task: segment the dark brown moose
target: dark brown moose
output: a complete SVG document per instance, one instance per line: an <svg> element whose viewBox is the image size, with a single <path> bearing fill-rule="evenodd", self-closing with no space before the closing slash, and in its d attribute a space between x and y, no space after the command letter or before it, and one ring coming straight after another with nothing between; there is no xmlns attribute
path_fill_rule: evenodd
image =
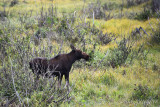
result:
<svg viewBox="0 0 160 107"><path fill-rule="evenodd" d="M58 85L59 89L61 87L61 83L63 75L65 76L66 84L67 88L69 88L69 73L73 63L77 60L83 59L88 60L89 60L89 55L88 55L80 50L76 49L73 45L70 45L70 46L72 50L70 53L66 54L60 54L56 56L55 57L48 60L47 58L38 58L40 57L32 59L29 63L30 67L31 70L32 68L32 72L37 75L38 78L40 74L41 75L48 77L53 76L58 76L58 81L59 81Z"/></svg>

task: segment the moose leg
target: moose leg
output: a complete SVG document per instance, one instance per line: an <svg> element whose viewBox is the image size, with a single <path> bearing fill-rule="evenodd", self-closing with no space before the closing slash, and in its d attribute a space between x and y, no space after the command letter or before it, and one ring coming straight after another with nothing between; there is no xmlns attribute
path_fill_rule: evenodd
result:
<svg viewBox="0 0 160 107"><path fill-rule="evenodd" d="M68 91L69 91L69 72L65 74L65 78L66 82L65 88L66 86Z"/></svg>
<svg viewBox="0 0 160 107"><path fill-rule="evenodd" d="M61 83L63 76L62 74L58 76L58 88L61 89Z"/></svg>
<svg viewBox="0 0 160 107"><path fill-rule="evenodd" d="M39 75L37 73L35 78L34 76L34 89L37 89L39 82Z"/></svg>

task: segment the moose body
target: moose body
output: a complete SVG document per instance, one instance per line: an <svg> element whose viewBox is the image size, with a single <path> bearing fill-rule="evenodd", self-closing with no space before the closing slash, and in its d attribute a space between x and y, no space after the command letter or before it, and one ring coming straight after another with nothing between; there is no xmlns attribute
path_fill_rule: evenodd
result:
<svg viewBox="0 0 160 107"><path fill-rule="evenodd" d="M31 70L32 68L32 72L38 76L41 75L43 75L47 77L54 76L58 76L59 84L59 88L61 85L61 83L63 75L65 76L66 84L67 88L69 85L69 73L71 69L73 63L77 60L82 59L89 60L89 55L88 55L80 50L76 49L73 45L70 46L72 50L70 53L66 54L62 54L58 55L55 57L48 60L47 58L36 58L32 59L29 63L30 67Z"/></svg>

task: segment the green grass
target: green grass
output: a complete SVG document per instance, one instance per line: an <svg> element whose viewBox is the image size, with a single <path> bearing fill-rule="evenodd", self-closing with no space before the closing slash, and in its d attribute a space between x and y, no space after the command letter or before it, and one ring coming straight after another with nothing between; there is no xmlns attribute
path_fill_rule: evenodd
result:
<svg viewBox="0 0 160 107"><path fill-rule="evenodd" d="M80 73L77 75L78 68L71 73L71 87L73 83L74 85L75 83L73 94L71 93L75 98L73 101L75 104L78 103L86 105L89 103L90 107L93 103L93 105L98 105L98 104L91 102L93 101L100 102L98 103L103 105L104 102L109 105L111 104L114 106L118 105L123 106L127 106L129 102L132 106L133 105L138 103L138 101L132 101L129 100L133 92L135 87L140 84L145 85L149 87L157 93L159 86L159 80L158 76L159 74L158 72L154 72L152 71L152 67L146 68L142 66L139 66L139 63L132 65L131 65L127 67L122 67L115 69L110 69L103 71L104 70L91 71L93 70L81 71L80 69ZM154 100L151 100L152 103L158 103L157 100L152 99ZM122 74L124 70L126 71L126 75L122 75ZM143 105L143 100L142 102L138 104L141 106ZM111 79L112 84L109 80L107 79ZM113 75L111 76L106 76L108 75ZM114 82L112 78L116 79L114 80ZM88 76L90 77L85 77Z"/></svg>

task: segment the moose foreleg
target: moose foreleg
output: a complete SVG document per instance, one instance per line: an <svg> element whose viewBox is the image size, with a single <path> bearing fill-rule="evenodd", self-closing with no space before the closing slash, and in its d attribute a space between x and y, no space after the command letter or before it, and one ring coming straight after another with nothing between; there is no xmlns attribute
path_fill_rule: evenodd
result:
<svg viewBox="0 0 160 107"><path fill-rule="evenodd" d="M65 87L67 87L68 92L69 90L69 71L66 75L65 73L65 78L66 82Z"/></svg>
<svg viewBox="0 0 160 107"><path fill-rule="evenodd" d="M58 89L61 89L61 84L63 76L64 75L59 75L58 78Z"/></svg>

